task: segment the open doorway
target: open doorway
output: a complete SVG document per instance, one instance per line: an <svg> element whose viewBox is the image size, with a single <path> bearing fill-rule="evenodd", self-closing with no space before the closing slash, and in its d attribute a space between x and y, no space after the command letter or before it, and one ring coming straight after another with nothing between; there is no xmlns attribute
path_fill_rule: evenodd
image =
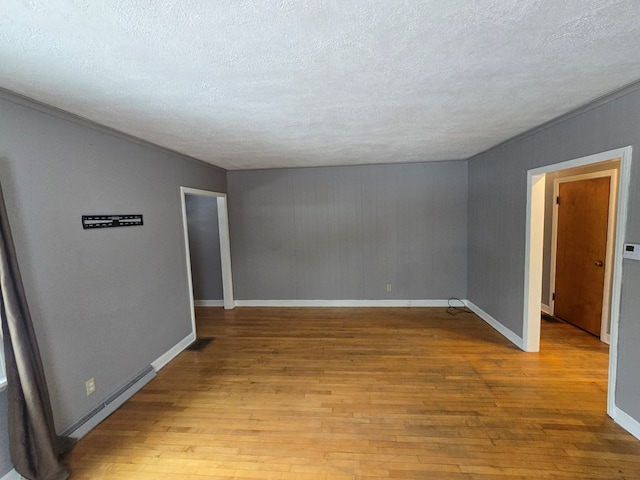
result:
<svg viewBox="0 0 640 480"><path fill-rule="evenodd" d="M605 343L610 344L610 312L613 248L615 240L616 210L619 169L619 159L550 173L546 175L544 259L543 272L542 312L565 321L597 337Z"/></svg>
<svg viewBox="0 0 640 480"><path fill-rule="evenodd" d="M208 196L187 194L185 198L192 280L195 307L223 307L223 298L221 259L220 253L217 198Z"/></svg>
<svg viewBox="0 0 640 480"><path fill-rule="evenodd" d="M233 309L235 305L233 294L229 232L226 194L185 187L180 187L184 236L190 305L190 311L193 333L196 334L195 307L193 276L194 269L192 264L189 237L189 223L187 207L188 197L197 197L201 199L208 199L215 201L216 215L212 219L217 217L217 223L218 243L212 245L212 248L219 248L219 254L222 292L222 306L226 309ZM210 252L217 255L218 252Z"/></svg>
<svg viewBox="0 0 640 480"><path fill-rule="evenodd" d="M616 214L615 237L611 259L611 292L609 314L610 334L609 374L607 412L615 421L617 414L615 395L617 363L618 329L622 272L622 253L625 235L632 150L630 146L535 169L529 171L527 179L527 204L525 262L525 281L523 327L523 339L524 349L531 352L540 351L540 300L542 296L543 272L543 240L545 201L545 184L547 174L560 171L594 164L616 159L620 161Z"/></svg>

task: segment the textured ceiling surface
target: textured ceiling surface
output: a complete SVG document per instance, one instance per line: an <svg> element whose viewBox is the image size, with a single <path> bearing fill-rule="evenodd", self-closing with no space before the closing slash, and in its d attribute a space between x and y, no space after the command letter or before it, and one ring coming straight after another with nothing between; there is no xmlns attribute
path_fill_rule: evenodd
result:
<svg viewBox="0 0 640 480"><path fill-rule="evenodd" d="M449 160L468 157L640 78L640 2L636 0L376 0L372 1L340 0L113 0L97 2L86 0L2 0L0 7L0 86L132 135L228 169Z"/></svg>

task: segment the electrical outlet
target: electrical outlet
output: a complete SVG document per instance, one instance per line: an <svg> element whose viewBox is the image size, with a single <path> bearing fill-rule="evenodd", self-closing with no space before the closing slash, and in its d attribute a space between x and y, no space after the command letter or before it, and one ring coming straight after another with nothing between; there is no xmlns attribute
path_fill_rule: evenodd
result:
<svg viewBox="0 0 640 480"><path fill-rule="evenodd" d="M96 387L95 378L92 377L85 382L86 391L86 395L88 396L92 394L96 391Z"/></svg>
<svg viewBox="0 0 640 480"><path fill-rule="evenodd" d="M387 292L391 292L392 290L392 285L393 284L390 283L386 284L386 290Z"/></svg>

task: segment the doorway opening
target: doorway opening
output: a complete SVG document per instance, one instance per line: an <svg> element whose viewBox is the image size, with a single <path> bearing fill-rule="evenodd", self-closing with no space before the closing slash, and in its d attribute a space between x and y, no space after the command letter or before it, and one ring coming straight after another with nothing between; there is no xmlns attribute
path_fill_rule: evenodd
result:
<svg viewBox="0 0 640 480"><path fill-rule="evenodd" d="M193 279L193 272L190 249L187 208L187 196L207 197L215 200L217 209L217 226L219 243L220 265L222 281L222 287L223 305L224 309L233 309L235 305L233 293L229 232L227 206L227 194L203 190L185 187L180 187L184 238L186 258L187 274L187 279L190 303L190 311L192 326L192 334L196 335L195 305Z"/></svg>
<svg viewBox="0 0 640 480"><path fill-rule="evenodd" d="M611 293L608 312L610 327L609 376L608 388L607 412L612 418L616 418L616 406L615 401L619 316L622 273L622 254L625 236L632 151L632 146L608 151L535 169L529 171L527 177L527 204L525 258L525 282L523 324L523 345L525 351L534 352L540 351L540 339L541 306L543 275L543 264L545 188L546 176L551 173L608 161L608 160L620 159L619 177L616 207L615 238L610 262L611 266Z"/></svg>
<svg viewBox="0 0 640 480"><path fill-rule="evenodd" d="M613 248L615 240L616 210L619 166L619 159L547 174L546 184L545 239L545 254L542 302L542 311L567 322L592 334L605 343L610 344L610 310Z"/></svg>

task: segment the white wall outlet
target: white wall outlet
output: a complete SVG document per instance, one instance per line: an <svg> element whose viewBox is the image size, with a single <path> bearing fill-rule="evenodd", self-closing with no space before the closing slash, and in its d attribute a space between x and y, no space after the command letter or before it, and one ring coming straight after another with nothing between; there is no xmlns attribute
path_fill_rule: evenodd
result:
<svg viewBox="0 0 640 480"><path fill-rule="evenodd" d="M390 283L386 284L386 290L387 292L391 292L392 290L392 285L393 284Z"/></svg>
<svg viewBox="0 0 640 480"><path fill-rule="evenodd" d="M96 386L95 379L96 378L92 377L85 382L86 390L86 395L88 396L92 394L96 391Z"/></svg>

